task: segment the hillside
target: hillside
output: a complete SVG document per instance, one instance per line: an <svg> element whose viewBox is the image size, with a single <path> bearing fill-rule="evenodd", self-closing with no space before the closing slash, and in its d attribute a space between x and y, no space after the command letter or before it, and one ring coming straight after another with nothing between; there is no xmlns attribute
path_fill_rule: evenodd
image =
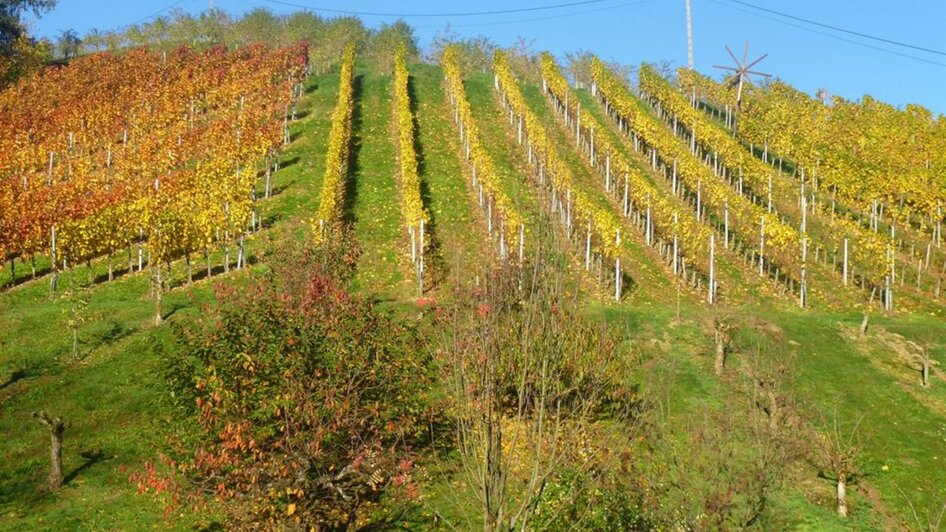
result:
<svg viewBox="0 0 946 532"><path fill-rule="evenodd" d="M879 181L867 184L887 209L880 222L840 172L806 182L792 136L765 150L719 117L720 100L690 101L688 92L647 68L633 86L596 59L593 87L575 88L550 56L522 57L500 52L490 73L469 69L458 46L431 63L393 46L386 57L353 48L320 67L309 49L298 63L270 51L185 51L151 67L122 66L153 85L120 92L137 114L125 140L120 106L94 98L50 125L13 107L11 88L0 97L1 250L7 263L0 280L0 529L278 527L306 526L448 528L603 528L918 529L937 520L946 497L946 293L946 254L940 246L944 186L900 201ZM29 86L37 98L51 86L79 92L90 74L130 57L105 53L82 58ZM62 488L46 489L50 431L32 416L39 410L65 419ZM342 403L322 426L306 417L295 440L262 410L303 412L333 403ZM503 457L503 475L476 477L477 444ZM336 356L325 367L291 359L296 340ZM494 409L484 409L486 392L455 386L456 367L474 384L501 382ZM342 468L375 459L379 476L342 485ZM476 497L488 481L504 485L501 517ZM319 491L324 474L358 495L360 506ZM548 372L523 361L532 345L558 353ZM293 457L267 460L319 437L306 469ZM333 447L353 434L369 439L373 453ZM215 385L222 396L214 422L199 414ZM208 473L197 449L235 460ZM847 517L837 514L838 470L847 479ZM222 451L241 419L251 424L246 440ZM368 364L350 382L331 374L356 362ZM16 142L23 123L34 129L35 150ZM502 443L483 436L478 424L507 434ZM308 245L318 250L302 259L284 249ZM416 182L405 175L404 156L416 160ZM275 295L300 304L282 315ZM316 476L315 456L336 459ZM356 396L344 395L361 381L374 383ZM298 263L322 273L304 279ZM406 83L407 101L398 100L398 83ZM918 172L911 193L927 186Z"/></svg>

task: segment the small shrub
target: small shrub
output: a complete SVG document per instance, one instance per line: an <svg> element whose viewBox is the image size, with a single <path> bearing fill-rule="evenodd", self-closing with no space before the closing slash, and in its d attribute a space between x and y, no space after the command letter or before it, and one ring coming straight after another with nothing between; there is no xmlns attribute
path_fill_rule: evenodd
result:
<svg viewBox="0 0 946 532"><path fill-rule="evenodd" d="M418 490L412 477L413 451L429 442L428 426L436 414L432 393L431 362L414 324L404 319L394 319L379 312L369 301L349 294L341 283L353 259L339 250L302 248L282 243L268 256L272 273L239 289L223 285L217 286L217 303L200 320L176 327L174 344L162 350L173 397L187 413L196 433L189 458L181 466L199 490L234 503L227 506L234 522L278 527L314 525L337 527L365 524L383 493L396 493L411 498Z"/></svg>

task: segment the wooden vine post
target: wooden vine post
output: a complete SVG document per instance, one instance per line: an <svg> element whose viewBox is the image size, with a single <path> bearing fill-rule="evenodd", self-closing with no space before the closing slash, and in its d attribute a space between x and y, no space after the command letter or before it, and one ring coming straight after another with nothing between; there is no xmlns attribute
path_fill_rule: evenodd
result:
<svg viewBox="0 0 946 532"><path fill-rule="evenodd" d="M715 266L715 233L710 233L709 252L709 283L707 297L707 302L712 305L716 303L716 299L715 295L716 289ZM675 245L676 243L676 234L675 236Z"/></svg>
<svg viewBox="0 0 946 532"><path fill-rule="evenodd" d="M615 300L620 302L622 289L622 283L621 264L620 253L616 253L615 262ZM620 249L621 241L620 229L616 229L616 249Z"/></svg>

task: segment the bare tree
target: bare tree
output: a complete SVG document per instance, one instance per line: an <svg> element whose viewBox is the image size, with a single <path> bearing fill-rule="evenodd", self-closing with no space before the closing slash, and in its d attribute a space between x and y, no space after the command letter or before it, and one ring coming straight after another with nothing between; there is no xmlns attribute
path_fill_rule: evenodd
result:
<svg viewBox="0 0 946 532"><path fill-rule="evenodd" d="M734 327L730 317L722 313L718 313L713 317L712 324L714 334L715 356L715 362L714 369L717 376L721 375L725 367L727 354L730 349Z"/></svg>
<svg viewBox="0 0 946 532"><path fill-rule="evenodd" d="M594 54L586 50L582 49L575 52L567 52L565 55L565 61L567 70L570 75L575 86L579 88L583 88L591 85L592 81L591 64Z"/></svg>
<svg viewBox="0 0 946 532"><path fill-rule="evenodd" d="M770 501L783 485L790 465L802 456L803 442L798 436L801 419L791 392L791 363L785 352L773 347L759 346L740 366L738 385L721 409L707 408L702 414L690 419L685 434L676 436L675 422L653 434L655 452L653 458L644 461L649 471L645 473L654 495L658 528L697 530L729 530L760 526L764 528Z"/></svg>
<svg viewBox="0 0 946 532"><path fill-rule="evenodd" d="M837 514L841 517L847 517L848 513L847 494L848 485L856 482L861 474L858 465L861 451L858 441L858 431L864 416L859 418L848 433L843 430L838 418L837 407L831 422L823 421L821 431L814 436L817 454L816 458L820 476L834 482L836 486Z"/></svg>
<svg viewBox="0 0 946 532"><path fill-rule="evenodd" d="M541 503L548 482L567 464L576 462L574 438L590 430L595 416L607 405L609 413L629 411L629 404L614 398L623 357L615 356L615 344L601 328L587 322L565 301L561 275L557 278L537 262L524 280L517 266L488 277L481 294L454 312L443 352L451 386L460 454L467 485L476 495L485 531L527 529Z"/></svg>
<svg viewBox="0 0 946 532"><path fill-rule="evenodd" d="M930 351L929 347L919 346L920 351L919 356L921 364L921 381L922 387L927 388L929 387L929 379L931 360Z"/></svg>
<svg viewBox="0 0 946 532"><path fill-rule="evenodd" d="M749 355L742 369L743 376L748 388L747 392L756 408L764 414L772 431L778 432L780 438L791 439L800 427L801 422L798 413L798 402L792 390L792 363L788 355L774 346L770 345L765 347L759 346ZM798 445L793 443L792 447L797 450Z"/></svg>
<svg viewBox="0 0 946 532"><path fill-rule="evenodd" d="M527 80L532 83L539 84L540 80L539 57L534 48L534 40L529 40L523 37L519 36L514 44L506 49L509 65L511 70L517 77Z"/></svg>
<svg viewBox="0 0 946 532"><path fill-rule="evenodd" d="M862 321L860 328L860 333L862 336L866 334L868 329L870 313L876 292L876 286L872 291L869 299L866 303L864 307L864 313Z"/></svg>
<svg viewBox="0 0 946 532"><path fill-rule="evenodd" d="M64 422L61 417L50 418L45 411L33 412L33 417L48 428L51 436L51 460L48 481L49 488L55 490L62 486L63 481L62 466L62 448L63 432L71 425L67 422Z"/></svg>

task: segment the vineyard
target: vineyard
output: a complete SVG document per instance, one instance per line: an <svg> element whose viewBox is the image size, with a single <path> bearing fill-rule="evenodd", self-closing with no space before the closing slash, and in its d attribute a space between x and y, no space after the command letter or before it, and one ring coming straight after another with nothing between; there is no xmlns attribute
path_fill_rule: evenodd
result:
<svg viewBox="0 0 946 532"><path fill-rule="evenodd" d="M3 94L2 113L3 179L0 250L10 265L10 284L17 284L17 262L30 265L30 280L48 271L50 291L55 293L59 270L85 263L91 276L91 260L104 257L108 264L108 280L112 280L114 256L127 253L127 272L143 270L145 248L154 285L157 324L160 320L163 266L183 256L187 262L188 281L192 280L191 255L204 254L208 276L211 271L210 249L225 248L224 270L231 268L231 247L237 248L236 269L245 264L244 245L246 234L259 228L257 184L265 178L261 200L271 193L271 162L289 138L288 125L308 59L304 45L273 51L262 46L231 52L219 47L200 52L181 49L171 56L139 50L115 59L96 55L60 71L51 71Z"/></svg>
<svg viewBox="0 0 946 532"><path fill-rule="evenodd" d="M500 49L474 70L469 43L450 43L423 60L409 38L372 45L336 36L345 43L155 48L96 53L43 69L0 91L0 426L0 528L305 527L535 528L628 529L937 529L946 498L946 317L946 122L921 107L812 97L781 81L746 88L739 105L726 85L693 70L663 71L644 63L629 80L618 67L593 56L587 86L556 56ZM47 410L71 422L58 431L64 460L56 488L44 489L53 420L33 420Z"/></svg>

